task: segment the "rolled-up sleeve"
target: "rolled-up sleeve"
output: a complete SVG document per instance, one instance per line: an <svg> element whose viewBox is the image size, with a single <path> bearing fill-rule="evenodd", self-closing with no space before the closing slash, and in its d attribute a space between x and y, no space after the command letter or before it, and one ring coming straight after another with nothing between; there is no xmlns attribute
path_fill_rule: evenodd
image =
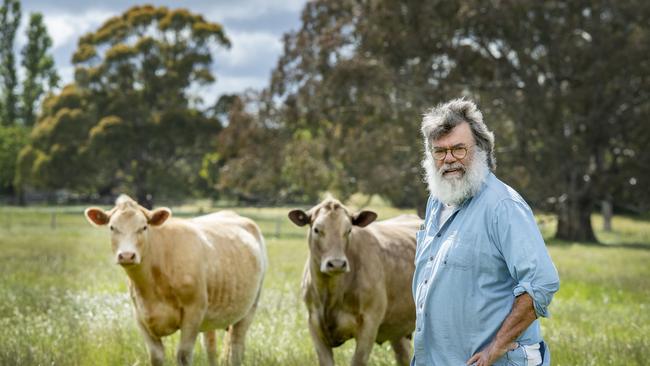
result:
<svg viewBox="0 0 650 366"><path fill-rule="evenodd" d="M559 288L559 276L547 250L531 209L523 202L513 199L505 199L498 204L492 227L496 244L502 254L510 273L516 284L513 290L514 297L527 292L532 298L537 317L549 317L548 307L555 293Z"/></svg>

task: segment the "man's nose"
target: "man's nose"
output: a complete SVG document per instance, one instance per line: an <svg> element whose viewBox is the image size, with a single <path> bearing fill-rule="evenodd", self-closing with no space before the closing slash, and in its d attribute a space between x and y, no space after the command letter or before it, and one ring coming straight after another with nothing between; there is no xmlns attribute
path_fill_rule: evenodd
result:
<svg viewBox="0 0 650 366"><path fill-rule="evenodd" d="M453 155L451 150L447 150L446 153L445 157L443 160L443 162L448 164L451 163L456 162L458 159L455 157Z"/></svg>

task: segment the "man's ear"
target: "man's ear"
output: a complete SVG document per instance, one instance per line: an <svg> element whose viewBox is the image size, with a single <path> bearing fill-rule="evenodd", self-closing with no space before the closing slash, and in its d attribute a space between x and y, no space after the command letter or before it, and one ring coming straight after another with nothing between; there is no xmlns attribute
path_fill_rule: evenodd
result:
<svg viewBox="0 0 650 366"><path fill-rule="evenodd" d="M156 209L150 212L148 216L148 224L152 225L153 226L159 226L163 224L164 222L170 218L172 214L171 210L165 207L164 207Z"/></svg>
<svg viewBox="0 0 650 366"><path fill-rule="evenodd" d="M307 224L309 224L310 220L310 215L309 215L303 211L298 209L296 209L289 212L288 216L291 221L298 226L303 226Z"/></svg>
<svg viewBox="0 0 650 366"><path fill-rule="evenodd" d="M84 214L87 220L94 226L100 226L105 225L109 222L110 216L108 213L101 209L96 207L91 207L84 210Z"/></svg>
<svg viewBox="0 0 650 366"><path fill-rule="evenodd" d="M374 221L378 216L375 212L371 211L364 210L352 216L352 224L360 227L364 227L368 225Z"/></svg>

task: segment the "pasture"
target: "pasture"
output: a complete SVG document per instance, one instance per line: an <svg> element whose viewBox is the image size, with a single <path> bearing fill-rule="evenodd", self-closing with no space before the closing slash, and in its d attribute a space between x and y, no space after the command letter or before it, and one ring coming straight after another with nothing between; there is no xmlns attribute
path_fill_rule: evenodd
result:
<svg viewBox="0 0 650 366"><path fill-rule="evenodd" d="M148 358L144 343L136 327L127 294L126 277L121 268L112 263L107 229L92 228L83 218L82 207L58 207L26 208L0 207L0 365L148 365ZM551 348L554 365L645 365L650 353L650 220L615 216L612 233L596 232L604 245L597 246L549 240L549 251L560 273L561 287L550 308L553 317L542 321L546 340ZM239 213L252 218L259 223L266 238L270 265L256 318L248 334L245 365L317 365L306 326L306 312L300 297L300 280L307 253L305 228L295 227L286 217L289 208L235 208ZM394 365L393 355L387 344L373 348L370 365ZM350 341L335 351L337 364L345 365L351 357L354 342ZM165 341L168 364L173 364L177 335ZM201 345L197 342L194 357L196 366L207 364ZM172 207L177 217L196 213L196 207ZM379 208L380 220L402 212L391 208ZM553 232L552 222L542 228L547 238ZM596 214L592 219L597 230L602 226ZM222 337L219 333L219 350Z"/></svg>

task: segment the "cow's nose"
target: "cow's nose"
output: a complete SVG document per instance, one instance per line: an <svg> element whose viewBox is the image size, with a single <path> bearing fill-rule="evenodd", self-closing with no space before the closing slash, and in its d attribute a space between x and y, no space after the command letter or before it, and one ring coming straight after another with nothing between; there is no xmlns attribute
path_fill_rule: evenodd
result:
<svg viewBox="0 0 650 366"><path fill-rule="evenodd" d="M136 256L136 252L120 252L118 255L118 263L121 264L131 264L135 263Z"/></svg>
<svg viewBox="0 0 650 366"><path fill-rule="evenodd" d="M342 270L346 270L347 268L347 260L343 259L331 259L327 261L326 266L328 270L335 270L333 271Z"/></svg>

